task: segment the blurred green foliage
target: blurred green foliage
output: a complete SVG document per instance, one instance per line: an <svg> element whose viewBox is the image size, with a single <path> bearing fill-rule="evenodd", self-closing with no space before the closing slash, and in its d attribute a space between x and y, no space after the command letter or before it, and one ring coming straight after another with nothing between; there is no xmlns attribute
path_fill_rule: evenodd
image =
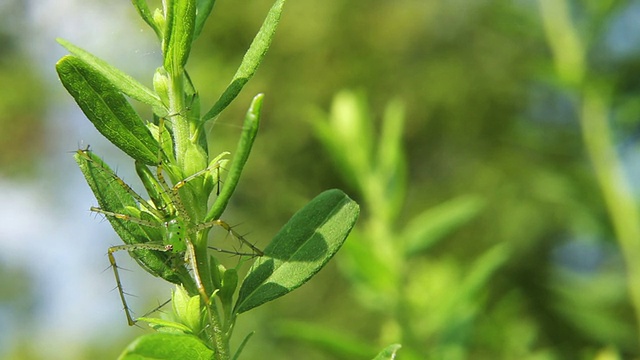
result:
<svg viewBox="0 0 640 360"><path fill-rule="evenodd" d="M537 4L506 2L332 1L318 5L304 2L290 3L273 46L252 86L266 92L267 123L256 145L270 155L252 160L243 190L245 204L237 203L238 213L263 222L266 230L286 217L279 209L293 208L303 202L298 197L339 183L345 167L338 158L335 164L313 136L309 122L320 112L328 112L334 95L343 88L361 89L369 99L368 121L376 139L388 100L401 99L406 110L402 150L406 152L407 183L405 201L386 231L391 248L385 266L405 268L401 282L406 297L422 307L399 306L407 312L404 320L379 298L394 296L391 290L363 300L363 279L336 280L328 276L326 284L314 284L324 300L288 299L305 305L286 304L265 316L265 323L284 317L278 310L288 310L288 318L324 326L315 337L313 331L296 322L283 325L282 333L310 339L329 351L314 358L351 358L368 347L380 348L390 341L405 343L398 356L422 358L593 358L614 343L612 353L637 354L637 329L625 287L625 271L606 210L582 140L575 95L558 80ZM453 201L476 199L485 205L474 218L411 260L393 257L394 244L417 218L429 227L428 209ZM632 79L635 54L622 59L625 67L616 67L622 60L606 55L608 33L630 2L617 2L617 7L601 7L598 19L586 17L595 2L571 2L572 14L585 36L594 37L593 70L616 74L616 78ZM371 180L361 168L351 167L344 183L362 203L365 217L389 209L375 209L353 177ZM367 252L386 252L373 244L365 220L362 229L348 241L348 249L362 245ZM354 338L355 353L335 349L344 345L322 336L328 327L338 337ZM361 142L344 143L342 153L356 157ZM256 348L277 352L286 344L258 344ZM634 87L627 85L621 97L635 98ZM233 57L220 48L212 47L210 55ZM412 337L402 338L402 327L414 327ZM490 256L492 251L509 251L504 262L497 260L505 254ZM394 272L377 268L380 281ZM342 254L343 265L351 260L353 249ZM304 314L311 307L319 308L316 317ZM225 114L218 125L222 126L233 116ZM483 272L483 260L494 265ZM592 29L589 22L600 23L600 30ZM234 33L242 35L242 23ZM393 201L383 206L396 207Z"/></svg>
<svg viewBox="0 0 640 360"><path fill-rule="evenodd" d="M613 359L639 357L638 328L628 293L625 263L580 131L580 85L559 70L544 28L538 2L517 1L329 0L288 2L270 53L238 100L216 121L213 153L233 148L249 98L258 91L266 93L263 125L230 212L262 247L293 212L320 190L341 186L362 205L363 219L343 254L338 253L340 265L326 269L296 294L264 307L237 326L257 332L244 352L247 358L353 359L370 357L391 343L402 343L398 358L471 359ZM629 170L637 163L639 52L636 34L613 32L625 16L638 19L637 1L576 0L569 2L569 16L586 49L580 60L598 91L606 91L609 120L617 150ZM345 88L356 89L356 98L368 103L356 107L367 116L372 148L377 149L388 104L403 103L402 157L405 175L399 178L403 195L375 204L357 181L388 181L361 170L351 174L315 134L314 122L329 119L334 96ZM248 0L242 3L219 0L187 65L197 87L218 94L227 84L272 0ZM414 230L438 241L417 243L415 254L408 256L398 241ZM383 262L366 274L380 273L375 278L363 279L352 264L358 261ZM616 52L611 43L622 38L632 42L632 51ZM357 142L344 144L338 153L355 155ZM389 252L371 244L383 240ZM377 213L389 210L395 214L387 218ZM205 108L216 100L201 98ZM395 280L396 288L383 289ZM368 257L357 259L360 249ZM550 38L562 38L562 31Z"/></svg>
<svg viewBox="0 0 640 360"><path fill-rule="evenodd" d="M0 126L3 130L0 134L0 176L17 176L34 175L34 160L43 153L46 147L43 117L46 106L42 81L38 76L40 70L34 69L34 62L29 59L24 45L19 37L20 31L24 26L26 11L24 4L16 1L10 1L3 5L0 11L0 16L3 20L0 24L0 84L3 89L0 92ZM12 16L3 16L5 14Z"/></svg>

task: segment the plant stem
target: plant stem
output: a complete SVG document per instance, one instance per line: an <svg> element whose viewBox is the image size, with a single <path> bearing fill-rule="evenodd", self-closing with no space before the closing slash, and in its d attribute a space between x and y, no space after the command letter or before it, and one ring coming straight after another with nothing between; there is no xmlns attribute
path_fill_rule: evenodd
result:
<svg viewBox="0 0 640 360"><path fill-rule="evenodd" d="M215 355L216 360L226 360L230 359L229 343L229 339L226 332L223 328L218 309L214 298L213 297L207 305L206 303L206 309L208 316L211 327L212 325L213 338L216 352Z"/></svg>
<svg viewBox="0 0 640 360"><path fill-rule="evenodd" d="M207 237L208 231L199 231L191 245L193 254L192 264L194 277L196 277L196 283L200 282L200 287L197 291L200 295L202 303L205 308L207 319L210 326L210 340L214 343L209 345L215 349L215 360L228 360L230 356L228 337L222 326L222 320L215 301L210 295L214 293L207 248ZM176 165L182 170L183 176L191 174L186 165L188 161L186 157L190 148L197 145L191 143L190 125L188 119L188 110L185 105L185 85L184 72L175 75L168 71L169 77L168 95L169 99L169 114L173 116L170 125L173 136ZM188 206L197 206L197 204L190 201Z"/></svg>
<svg viewBox="0 0 640 360"><path fill-rule="evenodd" d="M189 143L190 136L189 131L188 120L186 114L184 95L184 78L183 74L175 76L169 73L169 114L173 115L174 119L170 123L173 132L175 156L177 164L182 168L184 163L184 155L186 154Z"/></svg>
<svg viewBox="0 0 640 360"><path fill-rule="evenodd" d="M637 261L637 257L640 252L640 212L618 156L615 149L608 121L608 105L604 95L595 89L587 88L584 92L582 102L581 117L582 133L587 150L595 171L614 229L618 241L624 257L628 274L626 278L630 299L634 308L636 323L640 327L640 281L640 262Z"/></svg>
<svg viewBox="0 0 640 360"><path fill-rule="evenodd" d="M565 0L539 0L540 7L547 40L551 48L558 77L566 84L577 91L580 98L580 121L582 134L586 148L613 224L615 234L625 260L627 271L627 284L631 303L634 309L637 327L640 328L640 264L636 259L640 251L640 213L617 153L610 129L608 111L609 111L608 98L605 88L589 81L586 76L587 72L586 45L582 43L569 11L569 3Z"/></svg>

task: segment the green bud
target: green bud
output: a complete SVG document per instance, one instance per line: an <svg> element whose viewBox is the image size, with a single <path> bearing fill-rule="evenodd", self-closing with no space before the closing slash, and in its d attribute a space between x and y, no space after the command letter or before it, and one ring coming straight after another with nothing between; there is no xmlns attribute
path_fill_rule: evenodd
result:
<svg viewBox="0 0 640 360"><path fill-rule="evenodd" d="M169 80L166 71L162 68L158 68L154 74L153 83L154 89L160 98L165 107L169 107ZM166 114L161 114L162 117Z"/></svg>
<svg viewBox="0 0 640 360"><path fill-rule="evenodd" d="M158 29L164 33L166 29L166 24L165 17L161 9L156 8L153 15L153 19Z"/></svg>

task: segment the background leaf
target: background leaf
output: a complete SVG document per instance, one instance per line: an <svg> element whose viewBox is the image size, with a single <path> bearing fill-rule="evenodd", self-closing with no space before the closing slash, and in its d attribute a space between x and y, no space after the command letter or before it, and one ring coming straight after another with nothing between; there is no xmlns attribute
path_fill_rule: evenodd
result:
<svg viewBox="0 0 640 360"><path fill-rule="evenodd" d="M323 348L335 356L333 358L346 359L359 359L371 357L378 350L367 343L347 332L321 325L296 321L282 321L277 324L276 331L279 336L285 337L298 342L303 341L312 345Z"/></svg>
<svg viewBox="0 0 640 360"><path fill-rule="evenodd" d="M402 234L406 242L406 249L407 255L414 255L426 250L475 217L484 208L484 201L480 196L466 195L445 202L434 207L425 210L410 220Z"/></svg>

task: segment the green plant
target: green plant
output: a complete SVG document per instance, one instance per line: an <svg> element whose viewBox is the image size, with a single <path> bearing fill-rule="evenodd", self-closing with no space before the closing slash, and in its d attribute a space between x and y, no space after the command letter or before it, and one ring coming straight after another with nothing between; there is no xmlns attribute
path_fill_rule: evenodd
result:
<svg viewBox="0 0 640 360"><path fill-rule="evenodd" d="M128 311L113 252L124 249L149 273L177 285L172 297L172 313L164 319L144 318L158 332L139 337L122 354L122 359L237 359L248 338L243 341L239 349L231 351L229 343L238 315L294 290L319 271L340 248L358 217L360 207L340 190L330 190L322 193L294 215L263 251L257 249L220 218L232 196L251 150L259 125L263 94L255 96L247 113L236 151L228 167L227 152L211 157L205 130L206 123L215 118L232 102L255 72L272 41L285 1L276 0L228 87L206 113L201 114L199 96L186 70L192 42L199 36L216 0L163 0L163 7L152 12L145 0L134 0L133 4L144 21L152 28L161 44L164 63L155 71L152 90L90 53L64 40L58 40L71 54L62 58L55 66L62 83L97 130L134 160L137 172L148 195L148 200L137 194L89 148L78 150L74 157L100 205L91 209L105 216L125 244L109 248L109 255L129 324L136 323ZM243 281L239 285L237 268L226 268L209 252L208 235L212 226L221 226L249 250L219 250L257 258ZM127 97L150 106L153 111L153 121L145 121L131 106ZM221 185L221 169L225 169L227 174ZM209 199L215 196L215 200L209 207Z"/></svg>
<svg viewBox="0 0 640 360"><path fill-rule="evenodd" d="M484 199L476 195L464 195L423 211L405 221L401 215L405 203L407 163L402 146L404 123L404 105L398 100L390 102L385 109L377 139L369 107L363 94L343 90L335 96L329 116L320 115L315 123L317 134L339 168L342 176L361 195L366 213L359 225L351 234L339 259L340 268L351 284L359 304L370 311L380 325L376 344L362 341L344 331L328 330L318 325L290 322L281 324L281 331L287 335L314 343L344 358L365 357L381 344L400 343L402 359L450 359L465 358L473 322L482 309L484 294L492 277L508 260L508 249L503 244L496 245L480 254L475 261L467 265L457 263L455 258L445 255L434 257L429 252L441 241L474 218L484 208Z"/></svg>

